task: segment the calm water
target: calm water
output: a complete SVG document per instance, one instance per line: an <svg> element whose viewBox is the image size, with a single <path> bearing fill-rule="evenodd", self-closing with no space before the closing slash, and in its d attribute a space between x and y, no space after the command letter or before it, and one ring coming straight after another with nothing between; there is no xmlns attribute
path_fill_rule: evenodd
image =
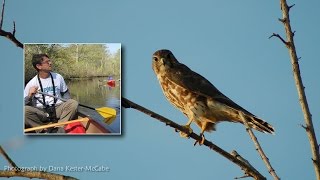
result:
<svg viewBox="0 0 320 180"><path fill-rule="evenodd" d="M105 127L115 133L120 133L121 126L120 113L120 81L116 81L116 87L111 87L106 84L106 78L94 78L92 79L78 79L70 80L66 82L70 91L71 97L76 100L81 104L89 106L94 108L105 107L110 107L116 109L117 113L117 117L112 123L108 125L103 122L103 118L95 111L87 108L80 107L79 110L84 113L89 115L95 119L102 122ZM119 79L118 77L114 77L115 80Z"/></svg>

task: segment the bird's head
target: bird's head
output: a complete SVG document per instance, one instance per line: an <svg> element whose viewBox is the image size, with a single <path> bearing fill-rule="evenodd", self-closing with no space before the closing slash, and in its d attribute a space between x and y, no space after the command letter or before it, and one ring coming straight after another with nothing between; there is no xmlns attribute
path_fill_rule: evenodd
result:
<svg viewBox="0 0 320 180"><path fill-rule="evenodd" d="M159 73L161 71L165 71L170 69L179 64L178 60L176 59L170 50L162 49L163 50L159 50L154 53L152 59L152 67L155 73Z"/></svg>

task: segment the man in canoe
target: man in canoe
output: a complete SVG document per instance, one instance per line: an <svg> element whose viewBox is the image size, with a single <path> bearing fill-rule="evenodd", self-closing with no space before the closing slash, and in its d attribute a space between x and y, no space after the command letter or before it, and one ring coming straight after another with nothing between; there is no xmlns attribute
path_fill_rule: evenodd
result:
<svg viewBox="0 0 320 180"><path fill-rule="evenodd" d="M33 67L38 71L37 75L29 81L25 87L24 91L25 109L25 127L34 127L49 124L49 123L64 122L73 119L77 111L78 102L70 98L70 94L67 86L64 79L61 75L57 73L51 72L52 68L52 62L46 54L37 54L32 56L32 63ZM58 127L56 128L50 128L41 130L38 132L57 133L64 133L64 127ZM57 98L53 98L52 96L47 96L37 92L42 92L48 94L61 98L62 97L68 101L64 102Z"/></svg>

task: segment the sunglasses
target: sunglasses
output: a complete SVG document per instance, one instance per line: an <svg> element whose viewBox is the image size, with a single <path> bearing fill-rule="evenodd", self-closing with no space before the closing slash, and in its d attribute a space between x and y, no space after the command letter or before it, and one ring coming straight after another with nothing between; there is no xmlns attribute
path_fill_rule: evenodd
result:
<svg viewBox="0 0 320 180"><path fill-rule="evenodd" d="M52 62L51 60L48 60L41 62L41 64L48 64Z"/></svg>

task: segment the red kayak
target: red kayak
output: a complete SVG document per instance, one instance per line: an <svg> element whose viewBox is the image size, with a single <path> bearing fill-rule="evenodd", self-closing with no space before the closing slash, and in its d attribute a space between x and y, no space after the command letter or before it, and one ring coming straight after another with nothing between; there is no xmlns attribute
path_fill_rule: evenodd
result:
<svg viewBox="0 0 320 180"><path fill-rule="evenodd" d="M107 86L108 85L112 87L115 87L115 80L108 80L107 82Z"/></svg>

